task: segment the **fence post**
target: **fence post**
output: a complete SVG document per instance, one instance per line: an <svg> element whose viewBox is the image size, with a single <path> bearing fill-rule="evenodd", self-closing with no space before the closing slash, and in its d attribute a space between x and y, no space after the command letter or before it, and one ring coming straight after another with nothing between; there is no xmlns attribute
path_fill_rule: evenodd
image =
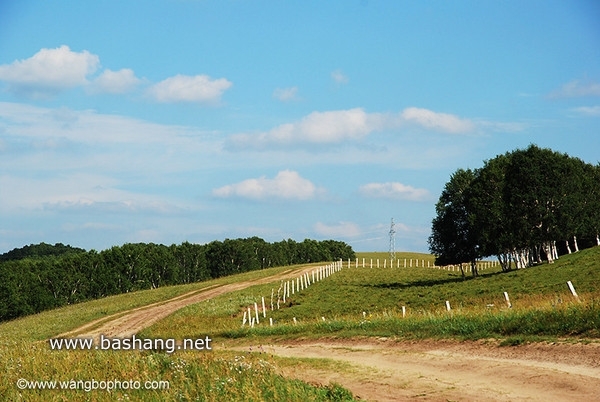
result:
<svg viewBox="0 0 600 402"><path fill-rule="evenodd" d="M578 300L579 300L578 295L576 292L574 287L571 281L568 281L567 284L573 296Z"/></svg>
<svg viewBox="0 0 600 402"><path fill-rule="evenodd" d="M505 290L504 295L504 296L508 306L508 308L512 308L512 305L510 301L508 293Z"/></svg>

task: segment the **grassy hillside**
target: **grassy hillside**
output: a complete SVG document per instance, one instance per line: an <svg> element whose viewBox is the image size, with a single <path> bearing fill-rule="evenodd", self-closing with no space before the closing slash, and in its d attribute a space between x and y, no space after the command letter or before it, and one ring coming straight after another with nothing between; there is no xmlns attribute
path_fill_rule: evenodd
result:
<svg viewBox="0 0 600 402"><path fill-rule="evenodd" d="M215 337L231 338L273 336L391 336L415 338L423 337L500 338L512 343L516 339L535 339L574 336L595 338L600 337L600 247L561 257L556 263L503 273L494 267L480 272L480 277L463 279L461 273L426 267L374 269L361 267L362 255L358 255L360 268L355 268L355 262L331 276L288 298L279 310L269 311L266 319L253 328L241 327L244 312L256 302L260 305L261 297L265 297L268 306L272 290L276 292L280 284L272 284L254 287L203 303L187 307L145 331L144 335L151 337L177 336L186 337L209 333ZM572 296L566 282L571 280L579 296L578 300ZM508 292L511 304L509 309L503 293ZM386 257L385 252L364 258ZM446 300L451 305L451 312L447 311ZM269 326L269 318L273 318L274 326ZM403 262L404 255L400 252L399 257Z"/></svg>
<svg viewBox="0 0 600 402"><path fill-rule="evenodd" d="M255 271L196 284L168 287L125 294L65 307L18 319L0 324L0 370L6 374L0 377L0 399L12 401L112 401L116 400L181 401L195 400L206 401L240 400L339 401L353 400L352 395L346 390L334 384L326 387L318 387L296 380L287 379L279 374L273 359L262 356L232 353L215 348L211 351L179 352L170 355L164 352L144 351L67 350L51 351L47 339L88 322L151 303L157 303L182 294L216 285L260 278L290 269L290 266L259 271ZM17 385L20 378L29 381L67 381L67 386L78 385L79 389L56 389L20 390ZM92 380L121 382L138 381L142 389L91 390ZM144 389L146 380L157 386L158 381L168 382L169 389Z"/></svg>
<svg viewBox="0 0 600 402"><path fill-rule="evenodd" d="M564 338L589 340L600 338L600 246L560 258L556 263L505 273L492 268L481 271L481 277L463 279L460 273L425 266L434 257L423 254L397 253L402 268L382 268L386 253L358 254L359 268L353 260L349 269L345 260L343 269L280 301L280 309L272 311L253 328L241 325L244 312L264 297L269 307L272 292L276 295L282 283L258 285L184 308L145 330L139 336L180 339L212 336L215 347L211 352L178 351L171 355L161 352L104 351L100 350L52 351L44 340L93 320L213 285L257 278L285 270L290 267L253 272L202 283L131 293L71 306L0 324L0 368L7 374L0 379L0 394L8 400L95 400L209 400L350 400L353 396L338 386L316 387L278 375L278 361L265 355L228 352L221 347L233 338L255 343L274 338L374 336L388 336L403 339L427 338L502 339L506 345L531 340ZM32 381L57 380L100 380L169 381L170 389L150 390L88 391L82 390L19 390L16 385L20 377ZM424 260L425 264L404 268L404 258ZM571 296L566 281L571 281L579 294L578 300ZM380 258L380 268L370 268L370 260ZM505 301L503 292L509 293L512 309ZM367 259L367 267L362 268L362 258ZM446 311L446 300L451 304L451 311Z"/></svg>

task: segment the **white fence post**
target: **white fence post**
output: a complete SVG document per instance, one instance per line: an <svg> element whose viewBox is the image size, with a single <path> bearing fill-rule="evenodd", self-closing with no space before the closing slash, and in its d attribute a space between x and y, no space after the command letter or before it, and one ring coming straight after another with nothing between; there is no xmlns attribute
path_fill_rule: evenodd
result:
<svg viewBox="0 0 600 402"><path fill-rule="evenodd" d="M512 305L510 301L508 293L505 290L504 295L504 296L508 306L508 308L512 308Z"/></svg>
<svg viewBox="0 0 600 402"><path fill-rule="evenodd" d="M568 281L567 284L573 296L577 299L578 299L578 294L577 294L573 285L571 281Z"/></svg>

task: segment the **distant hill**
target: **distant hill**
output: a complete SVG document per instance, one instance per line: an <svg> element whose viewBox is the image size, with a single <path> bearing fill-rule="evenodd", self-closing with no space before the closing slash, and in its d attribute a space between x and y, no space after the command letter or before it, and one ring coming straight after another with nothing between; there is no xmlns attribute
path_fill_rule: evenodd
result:
<svg viewBox="0 0 600 402"><path fill-rule="evenodd" d="M62 244L63 243L57 243L53 245L42 242L43 243L27 245L23 247L14 249L0 255L0 262L15 260L20 260L26 258L34 258L50 256L57 256L69 253L87 252L84 249Z"/></svg>

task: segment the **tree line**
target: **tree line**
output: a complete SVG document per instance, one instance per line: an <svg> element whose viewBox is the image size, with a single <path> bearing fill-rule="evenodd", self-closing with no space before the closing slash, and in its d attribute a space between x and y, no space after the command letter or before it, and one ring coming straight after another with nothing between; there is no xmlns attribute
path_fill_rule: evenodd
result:
<svg viewBox="0 0 600 402"><path fill-rule="evenodd" d="M600 244L600 165L593 165L565 154L531 145L527 148L505 153L485 162L480 169L459 169L453 173L444 188L436 205L436 215L432 222L432 232L428 240L430 251L434 254L438 265L459 264L471 263L473 275L477 275L475 260L496 255L503 271L530 266L546 261L551 264L559 255L577 251L581 248Z"/></svg>
<svg viewBox="0 0 600 402"><path fill-rule="evenodd" d="M89 251L59 243L53 245L42 243L12 250L0 256L0 321L7 320L70 304L138 290L203 281L228 275L271 267L342 259L355 258L354 250L344 242L332 240L318 241L309 239L299 242L290 239L272 243L256 237L211 242L203 245L186 242L169 246L151 243L129 243L98 252L94 250Z"/></svg>

